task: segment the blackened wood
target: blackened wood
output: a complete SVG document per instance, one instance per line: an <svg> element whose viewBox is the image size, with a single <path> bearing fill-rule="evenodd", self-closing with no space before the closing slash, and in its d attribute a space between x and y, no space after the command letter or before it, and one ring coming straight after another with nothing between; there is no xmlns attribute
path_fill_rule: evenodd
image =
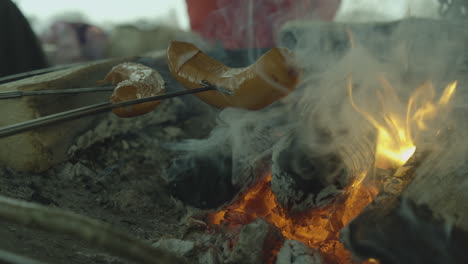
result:
<svg viewBox="0 0 468 264"><path fill-rule="evenodd" d="M283 207L290 211L301 211L325 205L339 194L343 190L347 183L347 179L345 167L342 161L337 155L328 153L320 153L320 150L313 150L295 133L283 137L274 147L272 161L272 190L277 200Z"/></svg>
<svg viewBox="0 0 468 264"><path fill-rule="evenodd" d="M354 256L362 260L370 258L378 259L382 264L427 263L466 263L465 251L468 246L468 233L458 227L454 227L435 216L433 212L425 205L418 205L413 201L400 196L403 192L414 179L418 165L415 160L421 161L422 156L417 153L407 163L392 174L375 172L382 177L383 182L381 192L369 206L346 227L341 232L341 240Z"/></svg>
<svg viewBox="0 0 468 264"><path fill-rule="evenodd" d="M236 194L238 190L231 184L232 176L232 159L231 152L222 150L224 148L220 148L204 153L197 153L185 155L178 158L174 159L167 171L166 177L169 189L172 195L186 204L199 208L208 209L214 209L230 201Z"/></svg>
<svg viewBox="0 0 468 264"><path fill-rule="evenodd" d="M365 211L347 226L341 233L342 241L354 256L362 260L372 258L379 260L383 264L413 264L466 263L466 250L468 246L468 233L460 228L451 225L435 217L433 213L427 206L419 205L408 199L395 198L382 200L378 206L374 206Z"/></svg>

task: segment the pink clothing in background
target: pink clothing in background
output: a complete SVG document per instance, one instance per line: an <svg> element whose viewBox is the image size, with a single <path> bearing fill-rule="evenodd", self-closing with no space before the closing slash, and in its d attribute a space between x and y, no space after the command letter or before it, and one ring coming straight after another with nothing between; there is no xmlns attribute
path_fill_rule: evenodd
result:
<svg viewBox="0 0 468 264"><path fill-rule="evenodd" d="M193 31L197 32L207 39L213 41L220 41L226 49L257 48L266 48L275 46L275 41L280 28L286 21L296 19L305 19L332 20L340 4L340 0L186 0L191 26Z"/></svg>

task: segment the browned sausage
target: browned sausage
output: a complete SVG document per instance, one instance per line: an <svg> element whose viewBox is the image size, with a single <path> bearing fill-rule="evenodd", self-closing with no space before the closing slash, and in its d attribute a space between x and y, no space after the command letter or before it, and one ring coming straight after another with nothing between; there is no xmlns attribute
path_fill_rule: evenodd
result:
<svg viewBox="0 0 468 264"><path fill-rule="evenodd" d="M168 51L168 65L172 74L185 88L190 89L199 88L201 81L206 81L211 84L226 90L231 91L233 95L231 96L214 91L210 91L196 94L199 98L209 104L220 108L231 107L243 108L253 110L257 110L265 107L287 95L295 89L300 80L301 71L293 61L293 55L291 51L285 48L273 48L261 57L256 63L244 68L231 68L224 65L205 54L193 44L184 42L172 41L169 46Z"/></svg>
<svg viewBox="0 0 468 264"><path fill-rule="evenodd" d="M112 83L113 85L117 85L113 93L110 98L111 103L115 103L148 97L159 95L165 92L164 81L161 75L156 71L144 65L135 63L122 63L112 68L105 78L105 81ZM152 101L125 107L115 108L112 110L115 115L122 117L135 117L152 111L161 101Z"/></svg>

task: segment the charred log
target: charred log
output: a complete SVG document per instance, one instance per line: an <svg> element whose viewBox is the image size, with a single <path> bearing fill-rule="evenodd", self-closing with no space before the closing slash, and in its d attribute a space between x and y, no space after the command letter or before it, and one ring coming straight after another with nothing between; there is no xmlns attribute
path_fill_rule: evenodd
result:
<svg viewBox="0 0 468 264"><path fill-rule="evenodd" d="M436 218L431 210L423 205L417 205L409 199L397 199L387 200L386 205L376 206L371 210L367 210L352 222L347 228L342 231L342 239L346 247L351 251L353 255L361 259L375 258L383 264L412 264L461 263L466 263L465 253L468 242L468 233L458 227L454 227L440 219Z"/></svg>
<svg viewBox="0 0 468 264"><path fill-rule="evenodd" d="M173 196L187 204L198 208L207 209L213 209L218 207L231 200L236 194L238 190L231 184L232 164L232 156L224 152L214 151L198 155L191 155L183 156L173 161L167 172L169 190Z"/></svg>
<svg viewBox="0 0 468 264"><path fill-rule="evenodd" d="M324 205L342 191L346 184L346 172L341 160L336 155L330 154L321 154L314 151L310 148L296 136L286 136L279 142L275 146L273 153L272 180L271 187L278 201L283 207L293 211L300 211Z"/></svg>
<svg viewBox="0 0 468 264"><path fill-rule="evenodd" d="M383 182L381 191L372 204L367 208L346 227L341 231L341 240L354 256L362 260L371 258L378 259L382 264L405 263L466 263L464 255L465 249L468 244L468 233L437 218L428 207L416 204L412 200L401 198L401 194L412 181L415 175L415 171L418 165L415 160L421 161L422 157L416 153L406 164L397 170L394 174L380 173Z"/></svg>

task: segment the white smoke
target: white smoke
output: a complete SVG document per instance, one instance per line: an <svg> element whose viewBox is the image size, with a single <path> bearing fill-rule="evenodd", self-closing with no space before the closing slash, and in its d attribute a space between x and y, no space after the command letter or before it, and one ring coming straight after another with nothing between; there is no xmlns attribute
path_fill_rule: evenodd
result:
<svg viewBox="0 0 468 264"><path fill-rule="evenodd" d="M439 18L439 5L438 0L394 0L390 1L368 0L343 0L341 5L335 17L335 21L340 22L364 22L375 21L373 22L393 21L405 18L412 17Z"/></svg>

